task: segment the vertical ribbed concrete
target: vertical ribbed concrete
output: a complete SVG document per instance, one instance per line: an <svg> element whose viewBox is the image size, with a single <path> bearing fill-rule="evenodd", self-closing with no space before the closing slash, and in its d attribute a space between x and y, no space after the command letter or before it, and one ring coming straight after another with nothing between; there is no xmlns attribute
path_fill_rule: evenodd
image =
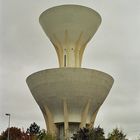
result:
<svg viewBox="0 0 140 140"><path fill-rule="evenodd" d="M42 27L44 31L54 46L58 56L59 64L60 67L80 67L84 50L87 44L92 37L94 35L98 28L101 23L101 18L99 14L97 12L92 9L83 6L75 5L61 5L63 6L59 6L51 8L43 12L40 16L39 20Z"/></svg>
<svg viewBox="0 0 140 140"><path fill-rule="evenodd" d="M72 135L78 128L82 128L88 124L88 126L93 127L98 111L100 107L103 103L107 96L114 82L113 78L109 75L103 72L95 70L89 69L81 68L80 69L84 50L87 44L93 36L97 30L101 22L101 17L97 12L92 9L83 6L75 5L63 5L48 9L42 13L39 19L41 25L44 31L49 38L53 45L57 53L60 68L51 69L40 71L30 75L27 79L27 83L33 96L38 104L43 114L46 124L48 132L49 133L55 136L60 140L69 140Z"/></svg>
<svg viewBox="0 0 140 140"><path fill-rule="evenodd" d="M92 126L95 120L97 112L107 96L112 86L113 82L113 78L109 75L105 73L96 70L79 68L59 68L55 69L51 69L40 71L31 75L27 78L27 83L29 87L32 94L40 107L41 108L44 115L48 131L52 134L58 135L57 132L59 132L57 124L61 124L61 132L65 133L63 134L65 138L69 137L71 132L70 131L70 124L73 125L71 124L79 123L79 127L84 127L87 123L91 126Z"/></svg>

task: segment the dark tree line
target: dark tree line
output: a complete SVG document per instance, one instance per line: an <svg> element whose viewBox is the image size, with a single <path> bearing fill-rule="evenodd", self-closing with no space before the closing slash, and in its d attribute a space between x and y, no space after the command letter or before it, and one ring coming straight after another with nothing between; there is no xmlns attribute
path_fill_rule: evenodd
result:
<svg viewBox="0 0 140 140"><path fill-rule="evenodd" d="M31 124L29 128L28 127L26 131L21 130L20 128L12 127L10 129L10 140L54 140L56 139L49 134L46 134L48 133L44 130L42 130L41 131L40 126L38 126L35 122ZM8 133L8 129L5 130L5 132L4 130L0 136L0 140L7 140Z"/></svg>
<svg viewBox="0 0 140 140"><path fill-rule="evenodd" d="M95 128L91 128L85 127L81 129L80 129L74 134L73 135L72 139L75 140L127 140L126 137L126 133L125 135L123 131L118 129L119 128L112 129L114 130L110 133L109 133L107 138L105 138L105 134L103 128L102 128L99 126Z"/></svg>
<svg viewBox="0 0 140 140"><path fill-rule="evenodd" d="M71 139L76 140L127 140L126 135L123 131L118 129L118 128L113 129L108 135L106 139L104 129L99 126L94 128L85 127L80 129L76 132L73 135ZM41 130L39 126L34 122L30 126L26 131L19 129L21 128L11 127L10 130L10 140L56 140L56 138L48 134L45 130ZM7 140L8 130L7 128L5 131L4 130L0 136L0 140ZM139 140L138 138L137 140Z"/></svg>

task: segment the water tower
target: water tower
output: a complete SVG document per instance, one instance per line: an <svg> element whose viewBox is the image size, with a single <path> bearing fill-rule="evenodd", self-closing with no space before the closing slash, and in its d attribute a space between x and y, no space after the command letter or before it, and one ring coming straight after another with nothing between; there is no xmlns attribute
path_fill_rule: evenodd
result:
<svg viewBox="0 0 140 140"><path fill-rule="evenodd" d="M84 127L87 123L91 126L93 126L96 116L100 107L103 103L109 92L113 84L113 78L109 75L103 72L97 70L82 68L81 67L82 58L84 50L90 40L93 36L97 30L101 22L101 16L95 11L93 9L78 5L64 5L51 8L43 12L40 16L39 20L42 27L44 31L52 43L57 53L59 64L59 68L48 69L37 72L30 75L27 79L27 83L32 94L39 106L44 116L48 132L53 135L57 136L57 138L61 140L65 139L69 139L74 131L80 127Z"/></svg>

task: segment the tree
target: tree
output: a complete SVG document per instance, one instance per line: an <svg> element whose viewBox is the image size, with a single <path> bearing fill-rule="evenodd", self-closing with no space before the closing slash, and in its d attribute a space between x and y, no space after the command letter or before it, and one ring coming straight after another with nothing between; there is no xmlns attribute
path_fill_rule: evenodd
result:
<svg viewBox="0 0 140 140"><path fill-rule="evenodd" d="M47 132L43 129L39 135L38 136L38 140L55 140L55 137L51 136L53 135L47 134Z"/></svg>
<svg viewBox="0 0 140 140"><path fill-rule="evenodd" d="M94 128L95 133L94 131L95 137L94 135L95 139L96 140L105 140L105 135L104 137L105 132L104 134L104 129L99 126L96 128Z"/></svg>
<svg viewBox="0 0 140 140"><path fill-rule="evenodd" d="M40 125L39 127L34 121L30 126L29 129L28 127L26 132L29 136L31 140L37 140L37 138L41 131L40 129Z"/></svg>
<svg viewBox="0 0 140 140"><path fill-rule="evenodd" d="M75 140L105 140L104 132L103 127L102 129L99 125L97 128L90 128L86 126L86 127L83 128L78 130L77 133L73 134L73 135L72 139Z"/></svg>
<svg viewBox="0 0 140 140"><path fill-rule="evenodd" d="M34 121L30 126L31 127L27 128L26 134L27 133L31 135L39 135L41 131L40 129L40 125L39 127Z"/></svg>
<svg viewBox="0 0 140 140"><path fill-rule="evenodd" d="M126 138L126 134L124 134L122 130L120 130L117 128L115 128L115 130L114 128L112 132L108 134L108 140L128 140Z"/></svg>
<svg viewBox="0 0 140 140"><path fill-rule="evenodd" d="M10 130L10 140L21 140L22 138L22 134L21 129L15 127L11 127ZM9 128L8 128L3 132L2 133L0 139L1 140L7 140L8 132Z"/></svg>
<svg viewBox="0 0 140 140"><path fill-rule="evenodd" d="M80 128L77 132L78 133L73 134L73 135L72 139L75 140L88 140L89 133L89 129L85 128L80 129L82 128Z"/></svg>

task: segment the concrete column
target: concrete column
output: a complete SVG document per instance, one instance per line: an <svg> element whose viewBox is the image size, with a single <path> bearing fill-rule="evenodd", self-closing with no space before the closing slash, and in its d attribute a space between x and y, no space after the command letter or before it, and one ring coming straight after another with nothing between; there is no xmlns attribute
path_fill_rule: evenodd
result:
<svg viewBox="0 0 140 140"><path fill-rule="evenodd" d="M86 123L86 120L88 115L90 104L90 98L87 102L86 106L85 106L84 110L81 115L81 119L80 128L83 128L85 123Z"/></svg>
<svg viewBox="0 0 140 140"><path fill-rule="evenodd" d="M99 108L95 111L97 112L94 112L91 118L90 123L90 127L93 127L95 121Z"/></svg>
<svg viewBox="0 0 140 140"><path fill-rule="evenodd" d="M47 127L48 133L54 136L56 136L56 128L54 123L53 116L48 107L47 108L47 104L44 109L45 109L45 114L44 115L47 125Z"/></svg>
<svg viewBox="0 0 140 140"><path fill-rule="evenodd" d="M64 99L63 102L64 116L64 134L65 140L68 140L69 134L69 130L68 117L68 108L66 99Z"/></svg>

